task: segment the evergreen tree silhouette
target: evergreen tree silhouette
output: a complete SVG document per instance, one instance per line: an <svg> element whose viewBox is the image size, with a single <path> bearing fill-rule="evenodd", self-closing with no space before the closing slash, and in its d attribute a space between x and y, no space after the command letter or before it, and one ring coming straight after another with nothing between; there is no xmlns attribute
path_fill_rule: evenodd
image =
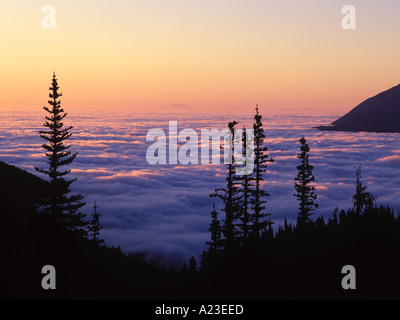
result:
<svg viewBox="0 0 400 320"><path fill-rule="evenodd" d="M310 149L304 136L299 140L301 144L300 149L301 152L297 155L301 162L297 167L298 173L295 179L295 184L294 186L296 191L295 195L299 201L299 209L297 221L297 227L302 230L305 226L310 224L311 222L310 216L313 214L312 211L318 208L318 204L314 201L317 199L317 195L315 193L315 187L310 185L310 182L314 181L314 177L312 171L314 167L308 163Z"/></svg>
<svg viewBox="0 0 400 320"><path fill-rule="evenodd" d="M334 227L338 226L339 221L338 218L338 214L339 210L337 206L334 210L334 212L332 214L332 218L329 218L328 221L327 225L330 227Z"/></svg>
<svg viewBox="0 0 400 320"><path fill-rule="evenodd" d="M72 163L78 153L71 154L69 150L70 146L63 143L71 136L70 130L74 127L71 126L65 127L62 121L67 115L61 107L61 101L58 99L63 95L58 92L59 88L55 73L53 73L52 84L49 95L50 99L48 102L51 107L43 107L49 115L45 117L46 121L43 126L48 129L39 131L40 137L47 142L41 146L46 150L45 154L48 160L49 169L34 168L39 172L48 176L50 180L50 193L49 198L43 200L41 204L42 206L42 211L58 221L62 221L68 230L74 231L82 235L86 235L87 231L85 228L87 224L84 220L86 215L77 211L86 204L83 201L84 197L78 194L70 195L70 185L77 179L67 180L64 177L69 174L71 170L62 170L61 168Z"/></svg>
<svg viewBox="0 0 400 320"><path fill-rule="evenodd" d="M221 255L222 253L223 248L222 237L222 230L220 222L218 218L218 213L215 208L215 204L213 204L213 209L211 213L212 220L210 224L209 230L211 235L211 241L207 241L206 244L210 246L209 247L208 253L209 257L216 257Z"/></svg>
<svg viewBox="0 0 400 320"><path fill-rule="evenodd" d="M229 132L228 142L230 146L229 159L227 165L228 173L226 179L226 188L219 188L215 189L214 193L210 194L210 197L215 197L221 199L224 204L225 219L223 221L222 231L224 236L224 253L230 253L234 250L237 234L237 230L235 224L235 220L237 217L241 207L239 191L236 181L235 175L237 166L235 162L234 153L234 145L233 143L235 126L239 122L233 121L228 124Z"/></svg>
<svg viewBox="0 0 400 320"><path fill-rule="evenodd" d="M322 215L315 220L315 225L316 229L321 231L321 230L323 231L324 230L326 226L323 216Z"/></svg>
<svg viewBox="0 0 400 320"><path fill-rule="evenodd" d="M211 212L211 217L212 219L208 230L209 230L211 238L210 241L205 242L209 247L207 251L205 249L202 253L201 258L201 266L200 268L203 273L217 264L219 260L223 255L224 245L222 237L222 227L219 219L218 218L218 213L215 208L215 203L213 203L213 209Z"/></svg>
<svg viewBox="0 0 400 320"><path fill-rule="evenodd" d="M285 231L292 232L292 226L291 222L290 224L288 224L286 216L284 218L284 229Z"/></svg>
<svg viewBox="0 0 400 320"><path fill-rule="evenodd" d="M188 273L191 275L193 275L197 274L197 263L195 258L193 257L195 256L191 256L190 260L189 261Z"/></svg>
<svg viewBox="0 0 400 320"><path fill-rule="evenodd" d="M253 213L251 216L252 228L252 236L258 239L261 231L266 229L267 226L272 222L269 220L263 219L271 214L263 211L266 209L265 204L267 201L264 199L269 196L269 193L261 188L261 182L264 181L263 175L266 171L268 162L275 162L267 153L268 149L264 144L265 136L262 121L262 116L259 112L258 104L255 106L256 113L254 117L255 121L253 125L254 135L254 188L251 189L252 198L250 202Z"/></svg>
<svg viewBox="0 0 400 320"><path fill-rule="evenodd" d="M373 208L376 199L375 198L372 194L366 191L367 187L362 185L361 178L361 164L360 164L356 171L356 192L354 196L352 197L354 208L357 214L360 214L364 208L369 210Z"/></svg>
<svg viewBox="0 0 400 320"><path fill-rule="evenodd" d="M344 225L347 219L346 213L344 209L341 209L341 210L338 217L339 219L339 223L340 225Z"/></svg>
<svg viewBox="0 0 400 320"><path fill-rule="evenodd" d="M184 262L181 270L182 274L186 275L188 271L188 269L186 263Z"/></svg>
<svg viewBox="0 0 400 320"><path fill-rule="evenodd" d="M100 214L97 213L97 206L95 201L94 203L94 212L87 228L89 232L90 239L97 245L100 245L104 243L104 239L99 238L101 228L102 229L103 228L100 223Z"/></svg>
<svg viewBox="0 0 400 320"><path fill-rule="evenodd" d="M261 239L264 240L270 241L271 240L274 238L274 232L272 227L273 221L272 223L270 216L269 218L268 225L266 229L262 231Z"/></svg>
<svg viewBox="0 0 400 320"><path fill-rule="evenodd" d="M252 182L256 179L252 175L254 171L249 174L238 175L235 179L236 182L240 188L241 198L241 206L239 212L237 212L237 216L240 221L241 222L237 223L238 230L241 234L241 244L245 247L247 243L247 240L252 229L251 220L251 210L250 206L251 202L251 198L253 195L251 188L255 186ZM249 147L249 143L254 141L248 141L247 132L244 126L242 133L242 154L243 158L247 158L247 150ZM246 159L245 163L248 164L248 160L249 161L254 159Z"/></svg>

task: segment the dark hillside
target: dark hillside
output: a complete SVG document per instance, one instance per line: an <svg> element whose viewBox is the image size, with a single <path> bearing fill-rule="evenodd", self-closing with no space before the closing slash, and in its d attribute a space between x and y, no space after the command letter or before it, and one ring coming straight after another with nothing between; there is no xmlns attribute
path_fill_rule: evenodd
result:
<svg viewBox="0 0 400 320"><path fill-rule="evenodd" d="M354 108L348 113L335 121L330 126L320 126L315 128L322 130L337 131L351 131L356 132L360 131L375 132L400 132L400 84L394 87L364 101Z"/></svg>

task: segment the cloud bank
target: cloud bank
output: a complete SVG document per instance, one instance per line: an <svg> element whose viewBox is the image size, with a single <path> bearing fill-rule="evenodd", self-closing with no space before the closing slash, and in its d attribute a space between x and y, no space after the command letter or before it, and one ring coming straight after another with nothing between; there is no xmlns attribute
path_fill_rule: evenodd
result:
<svg viewBox="0 0 400 320"><path fill-rule="evenodd" d="M210 211L214 200L218 209L222 208L221 203L208 197L213 190L224 185L225 165L204 164L198 165L149 165L146 160L146 150L152 142L146 142L146 134L150 129L159 128L168 133L168 121L178 121L178 131L188 127L199 132L202 128L223 130L229 121L238 120L240 125L250 128L252 115L230 117L218 115L190 116L171 114L160 115L117 113L84 113L80 114L69 114L64 123L75 126L70 140L71 150L80 152L72 167L72 176L78 179L72 186L73 191L83 194L87 203L83 211L89 215L96 200L104 229L101 234L108 245L120 246L124 252L144 252L155 259L167 259L172 265L179 266L192 255L199 257L209 236ZM270 194L267 205L267 209L276 225L281 224L285 217L290 221L296 221L298 204L294 196L294 178L297 173L299 140L303 134L311 147L310 162L314 167L319 208L314 217L323 214L327 220L336 207L346 209L352 206L351 197L355 191L355 170L362 163L362 181L377 199L378 204L388 204L400 211L400 190L397 181L400 176L400 153L397 134L381 133L357 133L318 131L310 128L315 124L332 122L338 115L324 116L264 115L263 121L266 132L265 142L269 149L269 154L276 161L269 165L263 186ZM2 113L0 124L0 160L16 165L36 174L33 167L46 167L46 162L38 133L42 127L44 113Z"/></svg>

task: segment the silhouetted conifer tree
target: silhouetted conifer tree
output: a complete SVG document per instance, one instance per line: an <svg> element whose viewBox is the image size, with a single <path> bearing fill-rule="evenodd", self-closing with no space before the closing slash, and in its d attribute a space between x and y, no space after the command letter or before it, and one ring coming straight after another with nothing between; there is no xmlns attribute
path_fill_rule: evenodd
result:
<svg viewBox="0 0 400 320"><path fill-rule="evenodd" d="M326 226L323 216L322 215L315 220L315 225L316 229L322 231L324 230Z"/></svg>
<svg viewBox="0 0 400 320"><path fill-rule="evenodd" d="M188 271L186 263L183 263L182 270L180 271L184 274L187 274Z"/></svg>
<svg viewBox="0 0 400 320"><path fill-rule="evenodd" d="M100 214L97 213L97 206L95 201L94 203L94 212L87 228L88 228L90 238L96 245L100 245L104 243L104 239L99 238L100 232L100 231L103 227L100 223Z"/></svg>
<svg viewBox="0 0 400 320"><path fill-rule="evenodd" d="M212 267L217 263L219 258L222 257L223 253L224 246L222 236L222 229L220 221L218 218L218 213L215 208L215 204L213 202L213 209L211 212L211 216L212 220L210 224L209 229L211 237L210 241L205 242L209 247L207 251L203 251L201 257L201 271L203 272Z"/></svg>
<svg viewBox="0 0 400 320"><path fill-rule="evenodd" d="M263 231L262 232L261 238L265 241L266 240L268 241L273 240L274 236L274 233L272 227L272 223L269 217L268 225L267 228Z"/></svg>
<svg viewBox="0 0 400 320"><path fill-rule="evenodd" d="M332 227L336 227L338 224L339 223L338 218L338 214L339 210L337 206L334 210L334 212L332 214L332 218L329 218L328 221L327 226Z"/></svg>
<svg viewBox="0 0 400 320"><path fill-rule="evenodd" d="M361 178L361 163L356 171L356 179L357 177L356 186L356 193L352 198L354 207L357 214L360 214L364 208L368 209L372 209L374 205L375 201L375 197L370 193L366 191L367 187L362 185Z"/></svg>
<svg viewBox="0 0 400 320"><path fill-rule="evenodd" d="M43 212L49 215L55 219L64 223L68 230L76 231L83 235L87 233L85 227L88 223L83 220L86 215L77 211L86 204L81 201L85 198L78 194L70 195L70 186L76 179L66 181L65 176L69 174L71 170L62 170L61 168L72 163L78 153L71 154L69 150L70 146L63 143L71 136L70 130L74 127L71 126L65 127L62 121L67 115L61 107L61 103L59 98L63 95L57 91L59 88L55 74L53 74L52 85L49 89L50 93L49 95L50 99L48 102L51 107L49 108L45 106L44 110L50 114L45 117L46 121L43 125L48 129L39 131L40 137L47 141L42 146L46 151L49 169L34 168L39 172L48 176L50 180L50 194L48 199L43 200L42 207Z"/></svg>
<svg viewBox="0 0 400 320"><path fill-rule="evenodd" d="M241 242L243 246L246 246L247 240L252 229L252 225L251 217L252 215L250 210L251 198L253 195L251 188L255 186L252 182L256 179L251 175L255 172L248 172L245 169L245 173L251 173L249 174L238 175L235 180L238 185L240 189L241 197L241 206L239 212L237 213L240 221L241 222L237 223L238 230L241 234ZM247 158L248 153L249 143L253 143L253 141L248 141L248 138L245 126L242 132L242 154L243 158ZM247 165L249 160L253 161L253 159L246 159L245 164Z"/></svg>
<svg viewBox="0 0 400 320"><path fill-rule="evenodd" d="M221 255L223 249L222 234L222 230L220 222L218 218L218 213L215 208L215 204L213 204L213 209L211 213L212 220L210 224L209 230L211 235L211 241L207 241L206 244L210 246L208 252L209 256L213 257Z"/></svg>
<svg viewBox="0 0 400 320"><path fill-rule="evenodd" d="M310 185L311 182L314 181L314 177L312 171L314 167L308 163L310 149L304 136L299 140L301 144L300 149L301 152L298 155L298 157L301 161L300 165L297 166L298 174L294 181L296 181L294 186L296 191L295 195L299 201L299 209L297 221L297 226L300 230L311 222L310 216L313 214L312 211L318 208L318 204L314 201L317 199L317 195L315 193L315 187Z"/></svg>
<svg viewBox="0 0 400 320"><path fill-rule="evenodd" d="M194 275L197 274L197 264L196 260L193 255L189 260L189 264L188 271L190 275Z"/></svg>
<svg viewBox="0 0 400 320"><path fill-rule="evenodd" d="M284 230L290 232L292 231L292 226L291 222L290 224L288 224L286 216L284 218Z"/></svg>
<svg viewBox="0 0 400 320"><path fill-rule="evenodd" d="M234 132L237 122L233 121L228 124L229 131L230 133L228 138L230 146L229 162L227 164L228 173L226 179L226 188L217 188L214 193L210 194L210 197L216 197L222 200L224 204L225 219L223 221L222 231L224 236L224 253L231 253L234 247L236 240L237 232L235 224L235 220L241 207L240 200L239 190L235 180L236 166L234 155L234 146L233 142L234 138Z"/></svg>
<svg viewBox="0 0 400 320"><path fill-rule="evenodd" d="M259 112L258 104L256 107L256 113L254 119L255 121L253 125L254 135L254 188L251 189L252 197L251 201L250 201L253 212L251 216L252 228L252 237L259 238L261 231L266 229L271 220L264 220L265 217L270 216L270 213L264 213L266 200L264 199L270 194L261 188L261 182L264 181L263 175L266 171L268 162L275 162L267 153L268 149L264 144L264 140L265 136L262 121L262 116Z"/></svg>
<svg viewBox="0 0 400 320"><path fill-rule="evenodd" d="M346 213L344 209L343 208L340 212L338 218L339 216L339 224L342 225L346 222L346 217L347 219Z"/></svg>

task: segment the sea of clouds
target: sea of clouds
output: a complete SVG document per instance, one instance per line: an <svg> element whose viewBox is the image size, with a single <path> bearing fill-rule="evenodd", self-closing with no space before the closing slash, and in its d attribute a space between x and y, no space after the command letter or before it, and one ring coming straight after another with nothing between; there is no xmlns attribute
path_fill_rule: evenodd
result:
<svg viewBox="0 0 400 320"><path fill-rule="evenodd" d="M193 129L200 134L201 129L224 129L229 121L235 120L251 129L252 115L223 116L219 115L198 115L111 113L70 113L64 120L65 124L74 126L70 140L71 151L79 153L71 168L71 176L78 179L72 185L73 192L78 192L85 196L86 205L83 211L89 215L93 212L93 205L96 200L103 227L101 235L109 246L119 246L126 253L145 252L150 259L179 267L193 255L198 259L209 237L210 212L214 200L218 209L222 209L221 202L208 196L215 188L224 187L226 166L213 164L185 165L180 164L150 165L146 159L146 150L153 143L145 141L149 129L160 128L168 135L168 121L178 121L178 131L187 128ZM294 196L294 178L297 173L299 140L303 134L311 147L310 162L313 166L319 206L314 217L322 215L328 220L335 208L346 209L352 206L351 198L355 191L356 171L358 165L362 164L362 181L377 199L377 203L391 206L400 211L400 152L399 133L358 133L318 131L313 126L328 124L336 119L337 115L279 115L265 115L263 120L266 136L265 143L274 162L269 164L263 187L269 192L267 210L275 224L274 228L283 223L284 216L292 223L296 220L298 204ZM0 160L17 166L36 174L34 167L47 167L38 131L43 129L44 112L2 112L0 120Z"/></svg>

